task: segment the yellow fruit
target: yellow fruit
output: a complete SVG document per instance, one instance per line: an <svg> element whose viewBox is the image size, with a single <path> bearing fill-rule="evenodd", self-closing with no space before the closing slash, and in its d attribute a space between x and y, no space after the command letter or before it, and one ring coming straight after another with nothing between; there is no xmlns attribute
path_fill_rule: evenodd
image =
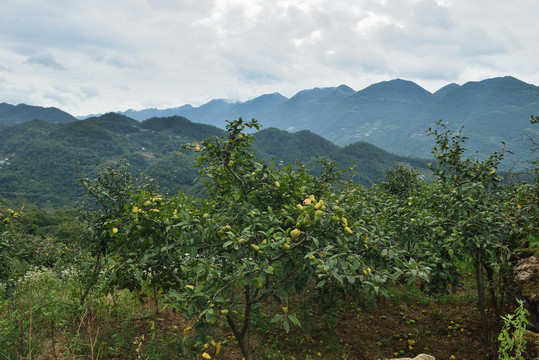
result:
<svg viewBox="0 0 539 360"><path fill-rule="evenodd" d="M195 146L194 151L196 152L198 152L202 149L198 146Z"/></svg>
<svg viewBox="0 0 539 360"><path fill-rule="evenodd" d="M316 200L314 196L315 195L310 195L310 199L312 202L316 202Z"/></svg>
<svg viewBox="0 0 539 360"><path fill-rule="evenodd" d="M230 312L226 309L222 309L224 310L221 310L221 313L222 315L226 315Z"/></svg>
<svg viewBox="0 0 539 360"><path fill-rule="evenodd" d="M298 229L295 229L290 232L290 237L293 239L297 238L300 234L302 232Z"/></svg>
<svg viewBox="0 0 539 360"><path fill-rule="evenodd" d="M202 355L203 358L208 360L212 358L211 357L208 353L204 352Z"/></svg>
<svg viewBox="0 0 539 360"><path fill-rule="evenodd" d="M280 183L277 181L275 181L275 185L278 189L280 187Z"/></svg>
<svg viewBox="0 0 539 360"><path fill-rule="evenodd" d="M353 234L353 231L347 226L343 229L350 234Z"/></svg>
<svg viewBox="0 0 539 360"><path fill-rule="evenodd" d="M315 204L314 208L316 209L314 210L319 210L322 206L323 204L319 202L316 204Z"/></svg>
<svg viewBox="0 0 539 360"><path fill-rule="evenodd" d="M303 210L303 206L301 204L297 204L296 206L299 210Z"/></svg>
<svg viewBox="0 0 539 360"><path fill-rule="evenodd" d="M311 199L308 198L306 199L302 202L306 205L311 205L311 201L312 203Z"/></svg>
<svg viewBox="0 0 539 360"><path fill-rule="evenodd" d="M258 251L260 249L258 245L254 244L251 244L251 248L252 246L253 250Z"/></svg>
<svg viewBox="0 0 539 360"><path fill-rule="evenodd" d="M194 286L192 285L186 285L185 288L192 290L194 290Z"/></svg>
<svg viewBox="0 0 539 360"><path fill-rule="evenodd" d="M342 223L344 226L348 226L348 223L346 218L344 216L342 219Z"/></svg>
<svg viewBox="0 0 539 360"><path fill-rule="evenodd" d="M247 242L247 240L242 238L238 240L238 243L242 244L243 243Z"/></svg>
<svg viewBox="0 0 539 360"><path fill-rule="evenodd" d="M210 345L214 347L216 346L216 344L214 340L211 340Z"/></svg>
<svg viewBox="0 0 539 360"><path fill-rule="evenodd" d="M112 231L115 235L118 231L118 227L117 229L116 227L112 229Z"/></svg>
<svg viewBox="0 0 539 360"><path fill-rule="evenodd" d="M284 250L288 250L290 249L290 245L285 243L286 244L282 244L281 243L280 248Z"/></svg>
<svg viewBox="0 0 539 360"><path fill-rule="evenodd" d="M309 260L314 261L316 260L316 257L314 255L310 255L312 256L309 256Z"/></svg>

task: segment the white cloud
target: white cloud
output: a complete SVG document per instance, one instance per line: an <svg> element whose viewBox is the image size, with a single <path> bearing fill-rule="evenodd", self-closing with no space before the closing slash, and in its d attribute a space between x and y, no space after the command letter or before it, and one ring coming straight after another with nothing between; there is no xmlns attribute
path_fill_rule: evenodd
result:
<svg viewBox="0 0 539 360"><path fill-rule="evenodd" d="M398 77L411 79L432 91L450 82L463 82L492 76L512 75L530 83L539 83L537 35L539 27L534 15L539 12L539 1L521 0L517 2L476 0L275 0L118 0L113 2L101 0L5 0L0 13L0 56L3 61L0 70L3 77L0 101L20 101L38 105L59 106L76 115L134 108L179 106L188 103L197 105L213 98L235 98L245 100L265 93L278 91L289 97L301 89L319 86L334 86L344 83L359 90L373 82Z"/></svg>
<svg viewBox="0 0 539 360"><path fill-rule="evenodd" d="M29 64L33 64L38 65L56 70L63 71L68 69L54 59L56 58L54 58L51 54L37 54L39 55L34 55L27 58L26 63Z"/></svg>

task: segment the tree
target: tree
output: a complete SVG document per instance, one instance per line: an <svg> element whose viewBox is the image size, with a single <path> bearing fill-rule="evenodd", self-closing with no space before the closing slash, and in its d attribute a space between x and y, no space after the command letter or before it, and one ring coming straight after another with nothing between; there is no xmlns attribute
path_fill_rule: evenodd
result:
<svg viewBox="0 0 539 360"><path fill-rule="evenodd" d="M286 166L281 168L259 162L250 151L252 137L245 132L245 128L259 128L257 121L244 122L240 119L227 124L227 136L223 138L212 137L184 147L198 153L197 164L207 189L208 199L192 199L181 194L170 197L157 194L152 191L140 191L127 197L127 201L113 213L101 213L95 226L105 238L108 257L107 276L115 286L135 289L148 282L165 291L169 302L188 319L195 318L201 341L207 341L217 323L224 321L235 335L245 359L252 359L249 337L254 309L261 303L271 301L280 304L280 310L268 320L272 323L280 323L285 331L289 331L291 325L302 326L297 314L291 312L287 304L291 296L298 293L307 305L323 291L325 302L335 298L332 294L348 293L356 300L384 295L383 287L392 277L426 278L427 267L406 258L408 272L394 269L395 264L405 262L397 256L383 258L380 249L366 245L367 232L348 217L347 212L357 207L357 186L341 180L330 162L323 165L324 171L318 176L310 176L303 167ZM307 294L309 286L319 291ZM387 242L385 249L393 247Z"/></svg>

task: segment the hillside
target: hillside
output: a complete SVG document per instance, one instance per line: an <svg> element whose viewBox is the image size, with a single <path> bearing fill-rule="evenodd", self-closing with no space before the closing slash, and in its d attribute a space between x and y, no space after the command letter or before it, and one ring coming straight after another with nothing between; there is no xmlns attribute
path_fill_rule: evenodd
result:
<svg viewBox="0 0 539 360"><path fill-rule="evenodd" d="M432 141L426 135L427 131L438 120L449 122L454 130L463 126L466 134L471 140L468 144L470 152L477 152L483 158L500 149L502 141L513 154L508 156L503 166L514 166L518 169L525 168L534 155L530 153L530 143L522 139L539 135L539 131L529 126L529 115L539 113L539 87L508 76L478 81L468 82L462 85L451 83L432 93L411 81L397 79L381 82L356 91L346 85L301 90L290 99L278 93L265 94L244 102L216 99L197 107L188 104L166 109L128 110L119 114L138 121L161 117L181 116L197 123L211 125L224 129L227 120L256 118L266 128L272 127L289 131L309 130L340 146L345 146L359 141L370 143L389 152L405 156L429 157ZM0 128L36 119L54 123L65 123L75 120L72 116L60 110L22 104L16 106L2 103L0 107Z"/></svg>
<svg viewBox="0 0 539 360"><path fill-rule="evenodd" d="M0 159L6 159L0 166L0 184L3 197L10 201L26 201L40 205L61 206L73 206L80 198L81 192L77 179L77 169L86 176L93 177L103 164L109 164L119 159L124 159L132 165L134 171L141 171L155 178L164 191L182 190L197 195L201 189L195 184L198 174L194 168L193 154L184 154L177 156L183 144L213 136L222 136L226 132L212 125L194 123L183 117L152 118L141 122L120 114L109 113L104 115L64 124L53 124L40 120L34 120L0 129ZM254 135L253 149L256 156L268 163L278 158L284 163L292 163L299 160L316 169L316 158L335 160L344 168L350 167L353 161L361 175L355 180L364 185L370 185L380 178L387 169L403 162L411 163L421 171L426 172L425 161L397 156L368 144L353 145L342 148L309 131L290 132L271 128L260 131Z"/></svg>
<svg viewBox="0 0 539 360"><path fill-rule="evenodd" d="M55 123L66 123L77 120L75 117L59 109L52 107L45 108L45 107L27 105L25 104L13 105L5 103L0 103L0 127L17 124L31 120L38 119L48 122Z"/></svg>
<svg viewBox="0 0 539 360"><path fill-rule="evenodd" d="M303 90L288 99L279 94L268 94L244 103L221 100L213 100L199 107L187 105L172 109L156 110L129 111L124 114L140 119L149 114L153 116L169 116L173 114L184 116L195 122L211 124L224 129L226 120L242 117L247 119L256 118L266 127L273 127L290 131L309 130L341 146L360 141L368 142L396 154L423 157L430 156L431 140L426 137L426 130L439 120L450 122L455 130L464 125L466 134L472 141L468 144L470 150L484 156L499 149L502 140L514 154L507 163L513 160L530 160L529 144L522 140L523 135L538 135L538 131L529 127L529 115L539 112L539 87L508 76L466 83L462 85L448 84L432 94L411 81L399 79L377 83L357 92L345 85L334 87Z"/></svg>

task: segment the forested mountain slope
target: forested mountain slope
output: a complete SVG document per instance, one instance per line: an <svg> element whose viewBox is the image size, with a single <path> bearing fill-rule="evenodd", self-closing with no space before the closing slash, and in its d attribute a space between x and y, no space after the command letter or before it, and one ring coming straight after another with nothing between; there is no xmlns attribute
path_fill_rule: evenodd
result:
<svg viewBox="0 0 539 360"><path fill-rule="evenodd" d="M153 118L140 122L120 114L109 113L104 115L64 124L54 124L39 120L30 121L0 129L0 185L1 196L10 201L25 201L40 205L49 204L53 206L73 206L82 194L77 179L77 171L88 177L95 176L100 166L124 159L131 164L133 171L142 172L156 179L164 191L182 190L197 195L200 189L196 184L198 174L194 167L194 153L182 153L182 145L213 136L223 136L224 131L214 126L194 123L182 117ZM365 185L370 185L383 175L384 171L400 162L411 162L421 171L426 171L425 161L400 157L366 144L342 148L309 131L291 133L271 127L254 134L253 150L256 156L268 163L280 158L278 166L299 160L316 169L316 158L335 160L345 169L355 163L361 175L357 180Z"/></svg>

